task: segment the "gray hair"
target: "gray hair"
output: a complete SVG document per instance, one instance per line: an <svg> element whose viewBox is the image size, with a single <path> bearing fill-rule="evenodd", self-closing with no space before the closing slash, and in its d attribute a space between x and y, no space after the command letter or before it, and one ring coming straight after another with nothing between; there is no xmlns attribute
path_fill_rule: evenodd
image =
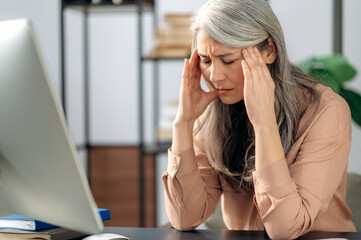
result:
<svg viewBox="0 0 361 240"><path fill-rule="evenodd" d="M203 5L194 18L191 27L193 35L193 47L197 47L197 35L200 30L204 31L214 40L227 47L240 49L252 46L257 46L261 52L268 48L268 38L272 38L277 50L277 58L273 64L268 65L271 75L275 83L275 113L282 143L286 157L295 140L299 125L299 121L305 110L300 105L299 96L307 96L304 100L309 105L319 106L319 94L314 87L316 82L294 65L289 62L286 50L283 33L279 21L270 7L265 0L210 0ZM224 104L217 98L207 109L200 119L199 127L195 131L195 139L201 139L210 163L217 171L226 176L233 185L245 191L252 190L253 186L252 172L254 171L254 163L255 159L254 150L255 145L253 129L247 117L245 126L249 128L246 136L240 136L249 144L245 147L242 163L235 163L228 153L234 151L237 147L232 135L232 125L230 115L230 107Z"/></svg>
<svg viewBox="0 0 361 240"><path fill-rule="evenodd" d="M273 14L269 14L270 10L266 1L240 0L224 1L212 0L204 4L195 18L191 27L193 34L197 35L197 32L201 29L208 33L216 41L228 47L235 48L244 48L256 45L269 37L269 32L274 31L273 26L277 25L278 21ZM262 22L266 20L270 24L267 30ZM260 18L260 16L265 16L265 18Z"/></svg>

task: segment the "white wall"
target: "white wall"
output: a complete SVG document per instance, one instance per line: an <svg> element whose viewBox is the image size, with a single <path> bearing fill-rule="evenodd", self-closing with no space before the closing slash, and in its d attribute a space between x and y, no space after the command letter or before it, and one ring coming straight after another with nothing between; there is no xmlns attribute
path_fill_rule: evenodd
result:
<svg viewBox="0 0 361 240"><path fill-rule="evenodd" d="M68 119L75 143L78 145L84 144L85 138L85 130L84 123L85 119L84 104L84 73L82 70L84 66L83 57L83 17L82 13L68 8L64 13L64 25L66 30L65 39L65 44L66 48L65 52L66 86L66 102Z"/></svg>
<svg viewBox="0 0 361 240"><path fill-rule="evenodd" d="M296 63L314 55L323 55L332 53L332 1L328 0L320 0L316 1L310 0L295 0L291 1L287 0L270 0L270 5L277 16L283 29L287 48L290 59L295 63Z"/></svg>
<svg viewBox="0 0 361 240"><path fill-rule="evenodd" d="M357 69L358 73L355 79L351 82L347 83L347 88L354 90L361 94L361 34L360 30L361 16L360 12L361 10L361 1L357 0L348 0L344 1L343 17L344 15L343 34L343 52L348 59L351 64ZM350 156L349 161L349 172L361 173L361 127L353 123L352 139L352 143Z"/></svg>
<svg viewBox="0 0 361 240"><path fill-rule="evenodd" d="M21 18L27 18L31 20L35 31L38 37L38 41L40 42L40 46L43 51L45 61L49 69L49 73L54 81L55 87L60 94L60 34L59 30L60 16L60 1L54 0L33 0L29 1L25 0L0 0L0 21Z"/></svg>
<svg viewBox="0 0 361 240"><path fill-rule="evenodd" d="M138 73L137 54L137 17L135 13L125 13L121 14L101 14L91 15L89 24L90 38L90 66L90 100L91 110L90 115L91 133L90 137L92 143L111 144L117 143L134 144L138 143L138 131L137 124L138 114L136 106L138 106L137 83Z"/></svg>

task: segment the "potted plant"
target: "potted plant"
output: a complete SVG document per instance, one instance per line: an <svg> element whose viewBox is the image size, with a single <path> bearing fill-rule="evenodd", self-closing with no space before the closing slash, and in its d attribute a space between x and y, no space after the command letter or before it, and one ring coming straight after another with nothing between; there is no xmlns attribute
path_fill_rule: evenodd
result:
<svg viewBox="0 0 361 240"><path fill-rule="evenodd" d="M345 83L351 80L355 77L357 73L355 69L347 60L343 55L337 54L330 55L317 57L312 57L300 63L299 66L310 75L310 76L328 86L334 91L343 97L347 102L350 108L351 112L351 116L354 121L357 125L361 127L361 95L355 91L345 87Z"/></svg>

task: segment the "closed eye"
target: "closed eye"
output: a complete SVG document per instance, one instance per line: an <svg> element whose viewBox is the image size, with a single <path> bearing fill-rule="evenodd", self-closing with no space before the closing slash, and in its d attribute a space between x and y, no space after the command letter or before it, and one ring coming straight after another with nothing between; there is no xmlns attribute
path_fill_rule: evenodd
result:
<svg viewBox="0 0 361 240"><path fill-rule="evenodd" d="M212 61L209 59L205 59L201 61L203 64L208 64Z"/></svg>
<svg viewBox="0 0 361 240"><path fill-rule="evenodd" d="M228 61L223 61L225 65L226 63L228 65L233 63L235 61L230 61L226 62Z"/></svg>

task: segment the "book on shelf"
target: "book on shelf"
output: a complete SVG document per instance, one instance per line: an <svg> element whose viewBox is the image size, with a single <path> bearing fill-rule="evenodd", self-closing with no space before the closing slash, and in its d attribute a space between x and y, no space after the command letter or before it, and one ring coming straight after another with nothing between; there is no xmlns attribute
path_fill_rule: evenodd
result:
<svg viewBox="0 0 361 240"><path fill-rule="evenodd" d="M189 49L179 48L168 48L166 49L155 49L151 51L150 52L148 55L149 58L186 58L190 57L190 51Z"/></svg>
<svg viewBox="0 0 361 240"><path fill-rule="evenodd" d="M159 36L163 38L169 38L173 39L182 38L188 39L190 42L192 39L192 34L189 28L181 28L163 27L158 27L155 32L157 36Z"/></svg>
<svg viewBox="0 0 361 240"><path fill-rule="evenodd" d="M179 104L178 100L173 100L162 106L160 113L160 117L158 122L157 133L156 131L157 140L158 142L163 143L169 143L172 141L173 127L173 123L176 117L178 110L178 104Z"/></svg>
<svg viewBox="0 0 361 240"><path fill-rule="evenodd" d="M184 58L189 57L191 53L192 39L192 34L190 30L190 26L192 14L188 13L168 13L164 15L164 19L166 26L161 27L157 28L155 32L154 43L154 47L150 53L149 53L148 57L153 58Z"/></svg>
<svg viewBox="0 0 361 240"><path fill-rule="evenodd" d="M43 229L55 228L56 226L52 224L41 221L21 215L8 215L10 216L6 216L0 217L0 229L6 228L7 229L15 229L33 231L37 231ZM110 218L110 213L108 209L98 208L98 211L100 215L102 220L109 220Z"/></svg>
<svg viewBox="0 0 361 240"><path fill-rule="evenodd" d="M191 13L166 13L163 18L165 22L166 22L172 26L175 27L182 27L189 28L189 26L190 26L193 14Z"/></svg>

